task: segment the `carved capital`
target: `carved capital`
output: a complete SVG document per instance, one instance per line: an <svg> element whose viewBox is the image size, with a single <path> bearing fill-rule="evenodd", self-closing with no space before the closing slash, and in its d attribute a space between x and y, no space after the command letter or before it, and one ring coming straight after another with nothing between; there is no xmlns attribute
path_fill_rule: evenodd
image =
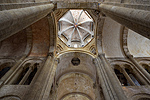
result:
<svg viewBox="0 0 150 100"><path fill-rule="evenodd" d="M49 56L53 57L54 56L53 52L49 52L48 55Z"/></svg>

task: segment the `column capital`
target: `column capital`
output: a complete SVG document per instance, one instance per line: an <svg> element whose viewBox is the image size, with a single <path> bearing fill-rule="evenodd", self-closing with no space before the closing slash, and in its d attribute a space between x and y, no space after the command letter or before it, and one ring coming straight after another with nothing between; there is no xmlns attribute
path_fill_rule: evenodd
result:
<svg viewBox="0 0 150 100"><path fill-rule="evenodd" d="M133 55L127 53L127 55L129 58L133 58Z"/></svg>
<svg viewBox="0 0 150 100"><path fill-rule="evenodd" d="M99 52L98 57L104 56L105 58L105 53L100 53Z"/></svg>
<svg viewBox="0 0 150 100"><path fill-rule="evenodd" d="M49 56L53 57L54 55L54 53L53 52L49 52L48 55Z"/></svg>
<svg viewBox="0 0 150 100"><path fill-rule="evenodd" d="M57 64L60 63L60 58L55 58L55 61Z"/></svg>

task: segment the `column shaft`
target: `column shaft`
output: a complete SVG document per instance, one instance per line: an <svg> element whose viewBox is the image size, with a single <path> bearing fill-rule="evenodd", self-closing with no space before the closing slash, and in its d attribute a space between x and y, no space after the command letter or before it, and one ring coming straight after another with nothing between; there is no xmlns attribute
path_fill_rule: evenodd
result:
<svg viewBox="0 0 150 100"><path fill-rule="evenodd" d="M119 23L138 33L150 39L150 33L149 35L150 31L150 11L135 9L123 7L116 6L105 4L100 4L99 6L101 11L105 14L106 14L106 16L110 17Z"/></svg>
<svg viewBox="0 0 150 100"><path fill-rule="evenodd" d="M29 7L19 9L15 9L7 10L0 11L0 41L1 41L24 29L30 25L44 17L51 12L51 11L54 7L54 5L52 4L44 4L46 5L41 5L37 6Z"/></svg>
<svg viewBox="0 0 150 100"><path fill-rule="evenodd" d="M3 85L8 83L13 76L15 75L16 71L16 70L20 68L21 64L26 57L27 56L23 56L10 70L0 79L1 82L0 87Z"/></svg>
<svg viewBox="0 0 150 100"><path fill-rule="evenodd" d="M123 67L122 72L128 81L129 81L130 85L135 86L136 86L134 82L132 80L127 73Z"/></svg>
<svg viewBox="0 0 150 100"><path fill-rule="evenodd" d="M110 87L112 87L108 78L107 79L107 75L101 63L101 61L99 57L98 57L95 62L96 67L98 75L99 81L101 82L99 82L102 88L103 93L106 100L117 100L116 96L113 95L116 95L112 88Z"/></svg>
<svg viewBox="0 0 150 100"><path fill-rule="evenodd" d="M49 55L47 58L47 59L44 65L40 70L41 72L37 74L39 74L37 78L34 82L34 83L31 84L31 88L25 95L23 99L23 100L27 100L31 99L34 100L38 100L40 99L41 100L44 99L41 96L41 94L43 94L44 94L45 90L44 92L43 89L48 88L50 88L47 90L51 89L51 86L53 81L52 81L54 78L55 73L53 73L57 70L56 69L55 67L57 67L53 65L55 65L54 62L55 62L53 57Z"/></svg>
<svg viewBox="0 0 150 100"><path fill-rule="evenodd" d="M29 76L32 71L32 67L29 67L29 69L22 79L19 83L19 85L23 85Z"/></svg>
<svg viewBox="0 0 150 100"><path fill-rule="evenodd" d="M135 68L137 72L140 72L139 73L143 78L146 82L148 84L150 84L150 75L143 67L139 65L137 61L134 59L132 55L127 55L131 61L135 64L136 68ZM138 71L138 70L139 70L140 71ZM142 73L141 74L141 72L142 72ZM145 82L144 81L144 83L145 83Z"/></svg>
<svg viewBox="0 0 150 100"><path fill-rule="evenodd" d="M117 98L118 99L115 99L116 100L119 99L117 100L127 100L127 99L123 91L122 87L119 82L117 78L116 76L115 78L115 74L110 66L110 65L106 59L104 55L105 54L100 54L99 56L100 60L101 58L102 64L106 73L104 74L107 74L107 77L110 82L111 85L113 90L114 90L116 94L115 94ZM101 81L103 81L102 79Z"/></svg>
<svg viewBox="0 0 150 100"><path fill-rule="evenodd" d="M51 66L52 67L47 77L47 83L46 81L43 87L42 91L38 100L48 100L50 93L52 85L54 81L54 78L56 73L57 63L59 62L56 61L55 60Z"/></svg>
<svg viewBox="0 0 150 100"><path fill-rule="evenodd" d="M23 70L22 66L19 70L17 70L13 76L7 84L10 85L16 83Z"/></svg>
<svg viewBox="0 0 150 100"><path fill-rule="evenodd" d="M143 78L139 73L138 71L134 69L133 71L133 75L134 74L137 81L142 85L149 85L148 81Z"/></svg>

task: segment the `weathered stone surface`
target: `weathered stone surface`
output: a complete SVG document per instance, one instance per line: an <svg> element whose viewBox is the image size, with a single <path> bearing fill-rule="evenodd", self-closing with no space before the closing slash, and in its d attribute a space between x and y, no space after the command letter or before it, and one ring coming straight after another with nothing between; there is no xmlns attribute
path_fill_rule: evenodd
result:
<svg viewBox="0 0 150 100"><path fill-rule="evenodd" d="M110 17L121 24L124 25L132 30L133 30L138 33L150 39L150 33L149 35L150 31L150 12L148 11L134 9L122 7L109 5L105 4L103 4L99 5L99 6L103 13Z"/></svg>
<svg viewBox="0 0 150 100"><path fill-rule="evenodd" d="M82 2L78 3L79 2L72 3L62 2L58 2L57 5L57 9L66 9L64 8L71 9L98 9L98 3L94 2L96 3L91 2L93 3L86 3Z"/></svg>
<svg viewBox="0 0 150 100"><path fill-rule="evenodd" d="M16 3L29 2L34 2L34 0L1 0L0 3Z"/></svg>
<svg viewBox="0 0 150 100"><path fill-rule="evenodd" d="M1 25L0 30L0 41L1 41L16 33L32 24L40 19L44 17L51 12L51 11L54 7L54 5L52 4L46 4L48 5L43 5L31 7L28 7L20 9L16 9L8 10L0 11L0 27Z"/></svg>
<svg viewBox="0 0 150 100"><path fill-rule="evenodd" d="M15 9L27 7L36 6L45 4L49 4L51 2L47 2L35 3L29 2L31 3L6 3L2 4L4 3L0 4L0 11L5 10Z"/></svg>
<svg viewBox="0 0 150 100"><path fill-rule="evenodd" d="M27 45L27 37L26 30L22 30L24 31L21 31L14 35L8 38L1 42L0 51L0 52L4 52L2 53L0 53L1 58L2 57L7 57L5 58L9 57L16 58L14 57L19 58L24 55L25 50Z"/></svg>
<svg viewBox="0 0 150 100"><path fill-rule="evenodd" d="M98 1L102 2L104 0L63 0L64 3L57 0L52 0L55 5L55 12L50 13L54 5L47 2L45 3L41 3L49 0L1 0L0 8L1 8L0 14L3 18L0 17L0 40L3 39L0 43L0 73L6 67L13 66L0 80L0 99L5 100L77 100L75 99L84 100L150 100L150 87L149 85L150 81L149 77L150 69L150 57L145 58L144 56L148 54L149 42L144 38L134 35L136 34L123 25L127 24L138 31L142 29L142 31L149 34L148 28L149 30L149 5L143 5L150 2L147 0L105 0L104 4L97 3ZM84 9L90 14L94 21L96 32L93 39L85 47L79 48L68 48L61 40L56 37L58 30L57 24L59 19L67 10L72 9ZM123 82L118 78L118 74L114 73L114 68L117 68L126 76L120 79L130 81L128 86L124 86ZM27 85L9 85L12 83L22 77L23 77L19 83L19 84L23 84L27 78L33 78L31 84ZM137 87L135 81L130 76L126 71L125 68L129 68L139 83ZM36 67L38 69L34 76L28 74ZM136 55L136 51L140 54L140 58L132 58ZM102 10L97 9L99 4L104 5ZM30 69L26 73L21 71L26 69L29 65ZM28 2L42 2L40 3L26 3ZM106 16L101 12L102 11L106 12ZM105 55L100 53L106 53L107 57L103 56ZM19 60L15 58L23 57ZM7 34L3 34L5 30ZM115 22L114 20L118 21L119 23ZM97 52L100 52L99 56ZM108 18L109 16L113 19Z"/></svg>
<svg viewBox="0 0 150 100"><path fill-rule="evenodd" d="M149 100L150 98L149 94L150 96L149 90L150 92L150 87L148 86L131 86L127 87L123 87L123 89L129 100L131 98L133 100L139 100L140 98L145 98L145 100L146 100L147 97L147 100ZM141 100L142 100L143 99L141 99Z"/></svg>
<svg viewBox="0 0 150 100"><path fill-rule="evenodd" d="M128 39L127 43L128 41L127 45L128 43L128 48L132 56L133 55L135 57L150 57L150 40L142 36L131 30L129 30L128 35Z"/></svg>
<svg viewBox="0 0 150 100"><path fill-rule="evenodd" d="M50 44L50 32L48 19L49 18L45 17L44 18L38 21L30 26L32 30L31 29L33 37L32 44L33 42L32 49L29 56L35 57L33 56L38 56L42 57L40 56L46 57L48 53Z"/></svg>
<svg viewBox="0 0 150 100"><path fill-rule="evenodd" d="M143 4L139 3L141 4L131 3L122 3L118 2L120 3L116 2L105 2L102 4L106 4L110 5L123 7L137 9L150 11L150 5L147 4Z"/></svg>
<svg viewBox="0 0 150 100"><path fill-rule="evenodd" d="M11 98L15 97L13 98L17 97L15 98L20 98L18 99L13 99L16 100L21 100L24 95L24 93L28 90L29 86L28 85L24 86L20 85L16 86L17 85L7 85L3 86L0 90L0 99L3 100L13 100Z"/></svg>
<svg viewBox="0 0 150 100"><path fill-rule="evenodd" d="M121 36L120 32L122 27L121 24L120 24L108 17L105 17L104 27L103 28L102 35L103 37L102 42L103 52L105 53L106 57L124 57L121 49L120 42Z"/></svg>

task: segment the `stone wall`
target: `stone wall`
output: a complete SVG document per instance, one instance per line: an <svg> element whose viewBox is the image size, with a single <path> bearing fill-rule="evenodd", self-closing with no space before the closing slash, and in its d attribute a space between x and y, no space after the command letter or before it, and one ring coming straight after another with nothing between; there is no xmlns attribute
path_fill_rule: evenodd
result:
<svg viewBox="0 0 150 100"><path fill-rule="evenodd" d="M0 0L0 3L22 3L31 2L35 2L35 0Z"/></svg>
<svg viewBox="0 0 150 100"><path fill-rule="evenodd" d="M150 4L150 1L148 0L104 0L104 2L111 2L120 3L124 3L137 4Z"/></svg>

